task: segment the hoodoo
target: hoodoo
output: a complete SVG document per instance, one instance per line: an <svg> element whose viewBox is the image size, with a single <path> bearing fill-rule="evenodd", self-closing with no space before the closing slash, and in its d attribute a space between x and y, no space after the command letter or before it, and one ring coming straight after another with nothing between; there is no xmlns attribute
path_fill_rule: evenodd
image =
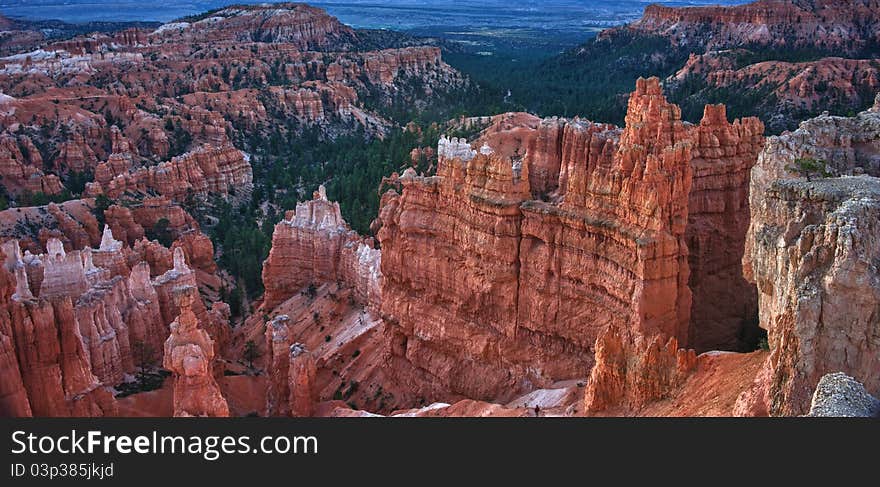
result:
<svg viewBox="0 0 880 487"><path fill-rule="evenodd" d="M171 334L165 342L164 366L174 374L174 416L219 417L229 417L229 408L213 376L214 345L207 332L199 327L199 320L192 309L193 303L199 300L196 288L189 286L175 288L174 295L175 304L180 310L180 314L171 325Z"/></svg>

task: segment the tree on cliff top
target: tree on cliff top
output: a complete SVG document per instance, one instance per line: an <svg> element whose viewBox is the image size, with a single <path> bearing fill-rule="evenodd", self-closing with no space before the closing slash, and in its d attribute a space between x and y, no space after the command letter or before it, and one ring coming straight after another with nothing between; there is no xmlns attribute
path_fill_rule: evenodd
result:
<svg viewBox="0 0 880 487"><path fill-rule="evenodd" d="M797 158L793 163L785 168L789 171L798 174L806 178L808 182L811 182L813 176L826 177L830 176L827 170L825 161L812 158Z"/></svg>

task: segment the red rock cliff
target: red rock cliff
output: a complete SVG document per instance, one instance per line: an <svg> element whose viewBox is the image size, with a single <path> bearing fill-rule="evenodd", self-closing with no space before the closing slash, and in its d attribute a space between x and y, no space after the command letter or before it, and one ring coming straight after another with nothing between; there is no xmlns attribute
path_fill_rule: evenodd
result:
<svg viewBox="0 0 880 487"><path fill-rule="evenodd" d="M667 36L679 41L687 39L703 44L710 49L759 44L792 47L813 46L833 49L856 50L877 39L880 22L880 3L876 0L762 0L740 6L720 7L714 6L681 8L652 5L646 7L643 18L626 28L642 32Z"/></svg>
<svg viewBox="0 0 880 487"><path fill-rule="evenodd" d="M328 201L323 187L319 187L312 200L297 205L296 210L287 213L284 219L276 225L269 255L263 266L262 277L265 289L264 308L270 310L300 291L307 285L341 281L355 288L358 297L366 304L377 304L380 299L379 281L381 276L379 270L380 253L350 229L341 216L338 203Z"/></svg>
<svg viewBox="0 0 880 487"><path fill-rule="evenodd" d="M230 145L217 147L206 145L184 155L152 167L143 168L117 175L105 184L97 183L89 183L87 191L92 195L105 194L112 198L117 198L127 191L143 193L153 191L182 202L190 194L202 194L213 193L228 195L237 191L248 191L252 183L252 170L244 154Z"/></svg>
<svg viewBox="0 0 880 487"><path fill-rule="evenodd" d="M504 129L489 129L475 150L459 140L440 141L438 176L424 179L408 172L401 178L402 194L387 193L382 200L380 240L382 244L383 314L403 340L405 357L457 392L476 398L498 398L556 380L581 376L592 363L592 346L601 329L609 324L650 334L660 332L686 338L690 300L686 246L684 240L691 175L690 139L677 109L664 100L657 80L641 80L631 98L626 128L622 133L611 127L576 121L561 128L543 127L538 135L523 136L521 128L504 137ZM533 194L555 189L552 202L532 201ZM532 191L531 163L542 173ZM554 147L539 157L535 147ZM553 174L559 183L549 183Z"/></svg>
<svg viewBox="0 0 880 487"><path fill-rule="evenodd" d="M401 192L390 191L382 197L379 237L382 247L382 313L395 337L396 351L454 391L473 398L494 399L562 379L578 377L593 364L594 345L606 327L636 335L673 337L683 345L692 340L702 348L735 347L738 332L755 308L750 286L740 276L740 259L748 221L748 175L762 140L763 126L756 119L728 122L723 107L709 107L700 126L682 123L679 108L665 101L657 79L640 80L630 99L625 129L578 120L539 120L524 114L499 115L473 146L459 140L440 139L437 177L420 177L408 170L399 180ZM715 316L691 318L692 309L703 312L719 299L728 301ZM701 243L689 252L689 241Z"/></svg>

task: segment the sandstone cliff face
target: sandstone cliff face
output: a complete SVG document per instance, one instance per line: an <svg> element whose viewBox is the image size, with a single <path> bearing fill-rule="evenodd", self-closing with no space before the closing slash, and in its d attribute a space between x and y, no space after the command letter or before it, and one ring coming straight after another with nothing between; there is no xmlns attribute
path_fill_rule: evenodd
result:
<svg viewBox="0 0 880 487"><path fill-rule="evenodd" d="M105 194L112 198L117 198L127 191L146 193L152 190L170 198L182 201L190 194L200 194L215 193L225 195L239 191L247 191L252 184L252 170L243 153L228 145L219 147L203 146L196 150L153 167L143 168L117 175L105 184L90 183L86 191L91 195Z"/></svg>
<svg viewBox="0 0 880 487"><path fill-rule="evenodd" d="M123 314L123 321L128 328L131 349L135 365L158 362L163 349L163 338L167 335L168 331L163 322L157 293L150 280L150 271L148 263L142 262L132 268L128 281L128 287L132 300Z"/></svg>
<svg viewBox="0 0 880 487"><path fill-rule="evenodd" d="M262 276L265 289L264 308L269 311L310 284L343 281L356 288L358 297L365 303L378 303L380 299L379 281L381 276L379 268L380 252L372 248L369 241L364 241L351 230L341 216L338 203L328 201L323 186L313 196L313 200L297 205L296 210L288 213L283 220L276 225L269 257L264 263Z"/></svg>
<svg viewBox="0 0 880 487"><path fill-rule="evenodd" d="M269 382L266 399L266 415L271 416L287 416L290 411L290 390L288 377L290 364L289 351L291 344L290 331L288 325L290 318L286 315L278 315L273 320L266 323L266 330L265 334L267 355L266 360Z"/></svg>
<svg viewBox="0 0 880 487"><path fill-rule="evenodd" d="M748 285L739 276L741 249L735 249L746 233L748 172L754 163L764 127L755 118L729 123L723 107L709 106L699 126L682 123L677 108L664 100L657 80L641 80L631 98L627 129L577 120L539 119L523 113L493 117L477 143L440 139L437 177L420 177L411 169L389 181L396 189L383 194L377 231L382 247L381 312L384 323L382 338L389 360L410 389L451 398L465 396L501 401L559 380L583 377L599 352L586 400L587 412L627 411L631 414L680 391L698 372L696 352L678 348L691 340L690 262L695 262L699 300L731 299L727 324L694 320L704 343L718 344L737 333L749 311ZM318 192L313 201L303 204L276 228L271 252L264 269L268 311L312 282L352 282L337 266L348 267L338 248L347 229L335 205ZM286 317L273 319L266 331L266 349L270 351L270 410L280 411L292 372L282 353L293 341ZM707 356L703 374L718 383L729 380L716 360ZM729 414L736 396L731 392L729 404L706 411ZM293 303L306 298L294 297L274 311L288 314ZM703 244L689 256L687 238ZM326 372L326 351L318 362L319 374Z"/></svg>
<svg viewBox="0 0 880 487"><path fill-rule="evenodd" d="M112 395L99 382L90 369L89 354L84 345L75 316L74 305L69 297L61 297L52 301L25 299L14 300L12 310L14 333L22 378L29 396L32 413L36 416L100 416L115 415L116 405Z"/></svg>
<svg viewBox="0 0 880 487"><path fill-rule="evenodd" d="M174 417L229 417L229 408L213 376L214 345L207 332L199 328L199 321L192 309L193 303L200 301L195 287L177 287L174 296L176 306L180 309L180 314L171 325L171 334L165 342L164 367L173 372L174 382Z"/></svg>
<svg viewBox="0 0 880 487"><path fill-rule="evenodd" d="M316 379L317 371L316 361L303 344L295 343L288 348L289 372L288 381L290 412L291 417L309 417L314 414L317 401Z"/></svg>
<svg viewBox="0 0 880 487"><path fill-rule="evenodd" d="M876 339L880 281L876 264L880 249L877 238L879 184L877 160L880 125L877 112L865 112L853 118L821 117L806 122L795 132L770 139L753 172L752 193L752 218L745 260L747 276L759 286L760 325L767 330L772 354L766 365L765 410L774 415L805 414L809 408L810 396L821 376L830 372L843 372L863 382L870 393L877 394L878 346ZM807 180L791 171L796 157L811 157L821 160L827 172L836 177Z"/></svg>
<svg viewBox="0 0 880 487"><path fill-rule="evenodd" d="M21 380L27 393L30 412L18 401L16 410L21 414L40 416L99 416L115 414L116 406L113 397L102 385L91 370L91 354L83 339L77 316L77 306L71 296L63 293L51 293L46 297L36 298L32 293L17 244L3 246L7 259L4 267L15 274L15 291L6 309L10 317L9 337L17 359ZM54 255L47 255L47 270L58 271L58 264L77 275L75 281L84 273L78 253L65 255L55 239L51 245ZM77 273L72 264L74 257L81 264ZM10 372L9 378L15 383L15 374Z"/></svg>
<svg viewBox="0 0 880 487"><path fill-rule="evenodd" d="M12 297L16 291L17 284L15 276L7 270L6 266L0 266L0 375L3 379L0 383L0 416L7 417L30 417L32 413L26 389L22 379L18 357L16 351L11 310ZM5 251L0 251L4 253L3 258L6 259Z"/></svg>
<svg viewBox="0 0 880 487"><path fill-rule="evenodd" d="M543 272L545 276L557 275L573 284L568 292L561 286L561 293L585 296L592 306L578 306L582 311L598 305L600 315L588 325L593 331L579 334L590 346L604 326L612 324L635 328L650 334L659 331L684 340L687 335L690 294L687 284L687 252L683 238L687 220L688 198L692 177L689 135L676 106L666 103L656 79L640 81L630 99L626 127L618 140L606 138L614 132L588 127L588 152L576 155L567 161L560 176L563 198L557 209L543 203L525 207L526 219L521 261L527 263L533 260L528 253L536 251L535 262L541 262L541 250L559 259L559 272ZM539 227L543 212L548 213L556 228ZM581 237L569 243L555 236L555 232ZM596 284L579 283L581 273L594 277ZM560 313L566 319L574 319L573 313Z"/></svg>
<svg viewBox="0 0 880 487"><path fill-rule="evenodd" d="M652 5L646 7L643 19L626 27L635 31L667 36L677 42L686 40L699 43L708 49L726 48L742 45L769 45L781 47L797 47L810 46L854 52L876 41L880 24L880 3L876 0L859 0L853 1L831 0L812 1L808 0L762 0L744 5L727 7L700 7L680 8ZM711 25L714 30L706 32L706 25ZM836 28L828 29L828 24L833 24Z"/></svg>
<svg viewBox="0 0 880 487"><path fill-rule="evenodd" d="M386 193L380 209L383 282L382 313L401 337L400 354L467 397L495 399L557 380L581 376L592 364L592 347L601 330L610 325L649 334L662 332L686 340L691 302L685 234L691 179L691 136L676 107L665 102L657 80L641 80L631 98L626 129L578 121L541 124L519 116L532 129L491 127L473 149L461 140L440 141L438 176L430 178L417 177L409 170L400 179L402 194ZM550 201L533 201L533 196L549 195ZM542 175L532 179L532 164Z"/></svg>
<svg viewBox="0 0 880 487"><path fill-rule="evenodd" d="M17 240L3 243L4 262L0 280L5 276L12 279L6 284L14 291L8 299L0 300L0 359L4 372L4 386L0 390L1 405L10 415L65 416L115 415L116 404L107 387L117 386L138 368L156 365L163 357L163 343L169 332L169 325L181 311L173 302L173 288L179 285L196 285L196 273L187 267L184 246L205 267L204 255L197 251L199 239L181 242L175 253L177 269L171 269L153 282L150 278L150 264L136 259L130 267L126 256L139 256L114 238L108 225L98 248L66 251L59 239L48 239L46 254L21 253ZM209 312L200 298L195 300L188 310L196 309L206 328L215 338L211 354L219 353L228 341L228 307L223 303L215 303Z"/></svg>
<svg viewBox="0 0 880 487"><path fill-rule="evenodd" d="M157 277L151 282L156 293L163 322L168 326L182 311L178 304L175 294L178 289L184 287L192 287L198 289L200 284L199 275L207 275L203 271L191 267L187 262L187 254L183 245L175 246L172 253L173 257L173 267ZM197 297L194 301L189 302L190 309L195 315L202 329L210 334L214 348L213 352L218 358L222 356L229 339L229 307L220 301L215 303L210 311L201 297ZM218 374L222 374L222 370L219 364L215 369Z"/></svg>

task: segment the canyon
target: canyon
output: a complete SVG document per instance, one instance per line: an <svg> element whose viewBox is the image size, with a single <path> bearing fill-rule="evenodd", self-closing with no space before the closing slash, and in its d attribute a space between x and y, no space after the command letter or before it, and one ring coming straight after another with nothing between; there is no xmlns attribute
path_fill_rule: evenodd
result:
<svg viewBox="0 0 880 487"><path fill-rule="evenodd" d="M158 27L78 36L0 58L0 173L8 209L0 211L0 416L352 417L549 416L808 416L876 414L880 363L880 94L866 111L844 117L822 113L779 135L764 137L770 124L719 103L676 95L697 76L716 88L759 86L774 93L762 117L780 100L817 109L878 91L875 61L860 57L876 44L876 1L863 0L844 10L838 2L764 1L737 7L684 9L648 6L642 20L599 36L656 36L679 46L697 47L684 68L667 78L639 77L627 98L623 125L518 112L451 120L446 126L402 125L394 109L401 102L422 108L470 83L442 60L440 48L348 27L322 11L302 4L229 7ZM352 201L332 201L327 188L349 174L327 171L325 184L307 185L298 171L290 187L275 187L260 178L289 168L270 161L264 148L320 133L323 145L354 134L368 140L394 139L399 131L423 142L377 184L378 215L363 235L342 218ZM266 236L258 286L232 270L248 257L228 229L237 213ZM833 49L850 58L741 63L743 51L781 47ZM848 29L815 36L829 18ZM699 102L700 116L690 123L684 113ZM440 139L415 138L431 129ZM816 76L831 87L817 91ZM854 397L852 411L839 396Z"/></svg>
<svg viewBox="0 0 880 487"><path fill-rule="evenodd" d="M840 370L877 395L874 341L877 307L874 231L876 200L876 108L852 118L823 116L805 123L798 131L765 141L758 119L728 120L723 106L708 105L698 126L681 121L678 109L663 98L658 78L640 80L630 98L626 127L514 113L496 116L474 141L440 138L436 176L420 176L410 169L390 179L378 220L379 294L356 305L380 318L381 337L370 337L385 349L385 361L410 388L433 392L434 404L357 405L359 409L393 415L444 415L462 407L474 415L532 415L529 398L549 415L804 415L810 411L812 392L825 374ZM377 261L366 261L358 271L340 271L342 241L357 242L320 190L279 225L263 273L268 285L287 263L302 278L264 304L288 312L295 301L335 299L326 286L353 291L359 282L344 275L364 275ZM309 333L275 325L310 318L284 315L272 322L268 348L281 337L277 398L289 394L287 347ZM828 161L826 178L807 181L792 162L805 154ZM370 416L349 404L336 406L324 387L321 411L334 416ZM769 352L758 348L759 326L766 332ZM357 374L358 359L350 360L347 373ZM563 404L540 401L563 396Z"/></svg>
<svg viewBox="0 0 880 487"><path fill-rule="evenodd" d="M143 194L160 195L181 201L191 195L216 194L247 198L253 177L248 150L262 150L260 138L279 130L296 133L312 128L331 138L360 129L372 136L384 136L392 125L383 112L397 98L422 106L434 96L467 85L466 80L442 61L439 47L371 38L376 35L351 29L319 9L302 4L280 4L275 9L264 6L231 7L188 22L168 23L156 29L137 28L111 33L96 33L59 41L46 41L34 50L19 52L0 58L0 168L8 200L26 203L36 195L61 196L65 189L93 197L103 194L113 199ZM93 177L80 191L75 183L85 175Z"/></svg>
<svg viewBox="0 0 880 487"><path fill-rule="evenodd" d="M876 396L874 335L877 309L876 236L878 107L852 118L824 116L803 124L799 131L765 140L758 119L728 120L723 106L708 105L700 125L684 123L655 78L640 80L631 95L626 127L513 113L496 116L474 141L441 138L436 176L423 176L410 169L392 177L382 199L377 243L350 230L322 187L277 224L263 274L267 292L259 310L230 334L221 302L206 307L188 260L210 275L212 261L187 232L157 277L148 261L126 266L141 254L106 228L99 246L66 252L60 239L49 239L47 254L21 253L15 240L4 246L5 317L4 350L4 410L11 415L112 415L138 401L184 416L226 416L245 412L224 397L244 388L263 387L261 414L289 416L772 415L808 414L814 390L827 372L844 372ZM173 376L167 395L113 399L110 388L135 371L133 344L145 338ZM55 358L34 368L22 323L59 326ZM792 164L807 155L827 161L825 177L807 181ZM241 370L245 341L261 351L251 365L232 383L217 370ZM769 352L744 347L744 335L758 325L767 331ZM134 217L118 216L119 227L131 228ZM133 255L118 261L105 254L116 251Z"/></svg>

